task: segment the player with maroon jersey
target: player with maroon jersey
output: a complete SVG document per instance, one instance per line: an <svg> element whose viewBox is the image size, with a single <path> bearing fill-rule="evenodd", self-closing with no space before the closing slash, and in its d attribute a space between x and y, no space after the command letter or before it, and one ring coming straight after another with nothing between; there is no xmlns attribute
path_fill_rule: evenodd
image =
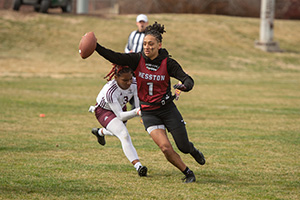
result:
<svg viewBox="0 0 300 200"><path fill-rule="evenodd" d="M171 58L167 50L162 48L162 35L165 31L163 25L156 23L147 27L145 32L145 36L143 46L143 52L127 54L115 52L102 46L97 43L96 51L106 59L113 63L129 66L135 73L136 77L142 117L145 128L164 154L167 160L180 170L185 175L184 182L186 183L195 182L196 179L194 173L185 164L180 157L174 150L167 136L166 129L171 133L179 150L184 153L190 153L200 165L205 165L205 160L204 155L189 141L184 121L181 115L173 101L174 97L171 92L170 77L174 77L183 83L174 85L174 88L187 92L193 88L194 82L192 78L187 74L183 70L176 60Z"/></svg>

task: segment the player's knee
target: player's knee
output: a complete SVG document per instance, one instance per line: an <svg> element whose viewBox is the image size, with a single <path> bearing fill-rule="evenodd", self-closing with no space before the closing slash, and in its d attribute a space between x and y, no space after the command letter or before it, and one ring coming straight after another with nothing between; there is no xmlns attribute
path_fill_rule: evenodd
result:
<svg viewBox="0 0 300 200"><path fill-rule="evenodd" d="M176 144L178 148L182 153L187 154L193 152L195 148L194 147L193 143L192 142L188 142L186 143L176 143Z"/></svg>
<svg viewBox="0 0 300 200"><path fill-rule="evenodd" d="M185 126L179 126L179 127L171 131L171 132L173 136L177 147L182 153L187 154L191 152L191 144L193 147L193 145L188 139L186 130Z"/></svg>
<svg viewBox="0 0 300 200"><path fill-rule="evenodd" d="M161 151L166 155L164 156L168 156L171 155L174 151L172 147L172 146L167 145L163 145L161 146L160 147Z"/></svg>
<svg viewBox="0 0 300 200"><path fill-rule="evenodd" d="M129 131L121 131L119 136L120 140L130 140L130 136L128 132Z"/></svg>

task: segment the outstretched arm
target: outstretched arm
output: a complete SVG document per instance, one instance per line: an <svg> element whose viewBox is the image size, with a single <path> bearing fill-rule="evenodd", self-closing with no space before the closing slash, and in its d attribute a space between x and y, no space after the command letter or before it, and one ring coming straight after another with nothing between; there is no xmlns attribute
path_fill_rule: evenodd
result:
<svg viewBox="0 0 300 200"><path fill-rule="evenodd" d="M138 116L138 112L140 108L139 107L129 111L122 111L122 109L119 103L115 102L113 103L109 103L109 105L112 110L119 120L120 119L121 121L125 121L137 116Z"/></svg>
<svg viewBox="0 0 300 200"><path fill-rule="evenodd" d="M139 53L133 53L129 54L116 52L106 48L97 43L96 49L97 53L112 63L119 65L126 66L128 66L134 70L135 70L139 62L141 54Z"/></svg>

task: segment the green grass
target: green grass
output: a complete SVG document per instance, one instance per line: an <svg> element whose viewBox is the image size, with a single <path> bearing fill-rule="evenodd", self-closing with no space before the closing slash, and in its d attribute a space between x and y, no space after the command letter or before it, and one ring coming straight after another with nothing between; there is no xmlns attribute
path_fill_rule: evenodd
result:
<svg viewBox="0 0 300 200"><path fill-rule="evenodd" d="M188 93L182 93L180 100L176 103L186 121L190 140L206 155L207 164L203 166L198 165L191 156L179 153L186 164L195 172L197 179L196 183L186 185L181 183L182 174L168 162L141 125L137 117L128 122L128 128L142 163L149 168L149 177L140 178L122 152L119 140L114 137L106 137L107 143L105 147L100 146L90 132L91 128L99 125L94 115L87 112L89 106L95 104L95 98L105 81L102 77L110 70L111 65L96 54L85 60L81 59L77 51L79 40L85 32L94 31L99 43L118 51L123 51L129 32L134 29L135 15L100 17L61 15L52 14L48 15L0 11L0 77L0 157L0 199L275 199L300 199L300 177L300 54L299 21L275 20L274 40L279 42L283 53L267 53L254 48L254 41L259 38L259 19L204 15L149 15L150 22L155 21L165 24L167 32L164 36L163 44L173 56L195 80L195 88ZM38 117L42 113L46 114L44 118Z"/></svg>

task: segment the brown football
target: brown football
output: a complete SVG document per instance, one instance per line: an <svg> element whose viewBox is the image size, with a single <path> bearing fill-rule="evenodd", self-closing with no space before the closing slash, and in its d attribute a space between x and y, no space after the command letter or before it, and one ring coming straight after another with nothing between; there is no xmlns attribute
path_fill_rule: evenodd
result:
<svg viewBox="0 0 300 200"><path fill-rule="evenodd" d="M93 32L89 32L82 36L82 37L79 44L79 52L80 56L84 59L89 57L89 56L93 54L94 50L96 49L97 41L97 40Z"/></svg>

